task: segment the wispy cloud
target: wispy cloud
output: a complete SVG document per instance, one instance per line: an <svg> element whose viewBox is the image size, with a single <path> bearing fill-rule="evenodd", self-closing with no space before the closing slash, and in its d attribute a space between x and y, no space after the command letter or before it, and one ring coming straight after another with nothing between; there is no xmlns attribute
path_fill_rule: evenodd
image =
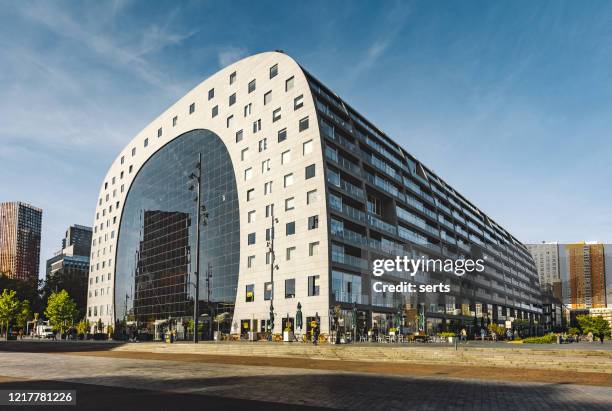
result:
<svg viewBox="0 0 612 411"><path fill-rule="evenodd" d="M248 50L242 47L229 46L219 50L217 53L217 56L219 67L225 67L239 60L244 57L248 54Z"/></svg>

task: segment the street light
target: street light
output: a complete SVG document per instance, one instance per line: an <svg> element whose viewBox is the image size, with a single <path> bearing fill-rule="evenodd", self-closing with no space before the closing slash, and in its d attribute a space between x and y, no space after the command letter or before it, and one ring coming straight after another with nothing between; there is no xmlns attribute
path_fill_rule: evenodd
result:
<svg viewBox="0 0 612 411"><path fill-rule="evenodd" d="M196 191L196 198L193 200L197 203L196 214L196 254L195 283L195 296L193 316L194 316L194 331L193 342L198 344L198 322L199 318L198 314L199 296L199 279L200 257L200 225L207 225L208 213L206 208L201 201L201 190L202 172L201 153L198 153L198 161L196 165L196 170L197 174L193 172L189 175L189 179L193 181L189 188L190 191Z"/></svg>
<svg viewBox="0 0 612 411"><path fill-rule="evenodd" d="M275 225L278 221L274 216L273 204L270 207L271 227L270 238L267 244L270 255L270 276L271 284L270 307L270 341L274 327L274 309L273 305L274 293L274 270L279 268L275 263L274 236L275 238Z"/></svg>

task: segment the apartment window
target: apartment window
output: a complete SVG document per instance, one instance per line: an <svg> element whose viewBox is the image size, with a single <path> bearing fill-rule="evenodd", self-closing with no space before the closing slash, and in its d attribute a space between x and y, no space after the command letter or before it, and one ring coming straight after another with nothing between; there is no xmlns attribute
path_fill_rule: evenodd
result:
<svg viewBox="0 0 612 411"><path fill-rule="evenodd" d="M285 151L281 154L281 164L287 164L290 162L291 158L291 151L289 150Z"/></svg>
<svg viewBox="0 0 612 411"><path fill-rule="evenodd" d="M244 117L246 117L251 114L252 110L252 103L248 103L248 104L244 106Z"/></svg>
<svg viewBox="0 0 612 411"><path fill-rule="evenodd" d="M309 128L309 118L307 117L303 118L299 121L299 132L301 132Z"/></svg>
<svg viewBox="0 0 612 411"><path fill-rule="evenodd" d="M278 73L278 64L276 64L271 67L270 66L269 73L269 78L271 79L275 77Z"/></svg>
<svg viewBox="0 0 612 411"><path fill-rule="evenodd" d="M286 279L285 282L285 298L295 298L295 279Z"/></svg>
<svg viewBox="0 0 612 411"><path fill-rule="evenodd" d="M297 110L303 107L303 95L300 95L294 99L294 110Z"/></svg>
<svg viewBox="0 0 612 411"><path fill-rule="evenodd" d="M208 100L209 100L213 99L215 95L215 91L214 88L213 88L208 91Z"/></svg>
<svg viewBox="0 0 612 411"><path fill-rule="evenodd" d="M293 235L295 234L295 222L288 222L290 223L286 223L286 236Z"/></svg>
<svg viewBox="0 0 612 411"><path fill-rule="evenodd" d="M252 245L256 243L256 233L249 233L248 236L248 245Z"/></svg>
<svg viewBox="0 0 612 411"><path fill-rule="evenodd" d="M316 202L317 200L317 191L316 189L307 192L307 204L311 204Z"/></svg>
<svg viewBox="0 0 612 411"><path fill-rule="evenodd" d="M148 145L149 139L147 138L145 138L144 143L144 147L147 147Z"/></svg>
<svg viewBox="0 0 612 411"><path fill-rule="evenodd" d="M294 257L296 249L296 247L289 247L287 248L286 249L286 260L289 261Z"/></svg>
<svg viewBox="0 0 612 411"><path fill-rule="evenodd" d="M161 127L160 127L157 132L157 136L158 138L162 136L163 131Z"/></svg>
<svg viewBox="0 0 612 411"><path fill-rule="evenodd" d="M132 156L135 156L136 154L136 148L132 148L131 153Z"/></svg>
<svg viewBox="0 0 612 411"><path fill-rule="evenodd" d="M130 165L128 169L128 173L132 173L133 169L133 165Z"/></svg>
<svg viewBox="0 0 612 411"><path fill-rule="evenodd" d="M284 186L285 188L290 186L294 184L293 174L291 173L284 176Z"/></svg>
<svg viewBox="0 0 612 411"><path fill-rule="evenodd" d="M124 156L122 156L120 162L123 166L124 163Z"/></svg>
<svg viewBox="0 0 612 411"><path fill-rule="evenodd" d="M189 107L189 114L193 114L195 111L195 103L191 103Z"/></svg>
<svg viewBox="0 0 612 411"><path fill-rule="evenodd" d="M248 284L250 285L246 285L246 302L253 302L254 300L254 284Z"/></svg>
<svg viewBox="0 0 612 411"><path fill-rule="evenodd" d="M313 142L314 141L310 140L303 143L303 154L306 155L312 153L313 149Z"/></svg>
<svg viewBox="0 0 612 411"><path fill-rule="evenodd" d="M273 122L275 122L281 119L281 108L278 108L273 111L273 119L272 117Z"/></svg>
<svg viewBox="0 0 612 411"><path fill-rule="evenodd" d="M263 139L258 141L258 148L259 152L262 152L266 150L267 148L267 138L265 138Z"/></svg>
<svg viewBox="0 0 612 411"><path fill-rule="evenodd" d="M292 90L294 86L294 77L292 76L286 80L285 87L286 92Z"/></svg>
<svg viewBox="0 0 612 411"><path fill-rule="evenodd" d="M280 143L286 140L287 138L287 132L286 128L285 128L278 131L278 142Z"/></svg>
<svg viewBox="0 0 612 411"><path fill-rule="evenodd" d="M229 128L233 126L234 115L230 115L226 120L226 127Z"/></svg>
<svg viewBox="0 0 612 411"><path fill-rule="evenodd" d="M177 125L178 119L178 117L176 116L174 116L172 122L173 127Z"/></svg>
<svg viewBox="0 0 612 411"><path fill-rule="evenodd" d="M212 109L212 116L213 118L217 116L218 114L218 105L215 105Z"/></svg>
<svg viewBox="0 0 612 411"><path fill-rule="evenodd" d="M264 195L267 195L272 193L272 181L271 181L264 183Z"/></svg>
<svg viewBox="0 0 612 411"><path fill-rule="evenodd" d="M311 296L318 296L320 292L319 282L320 276L318 275L308 276L308 295Z"/></svg>
<svg viewBox="0 0 612 411"><path fill-rule="evenodd" d="M319 227L319 217L320 216L316 215L308 218L308 228L309 230L316 229Z"/></svg>
<svg viewBox="0 0 612 411"><path fill-rule="evenodd" d="M313 243L309 243L309 256L314 256L318 254L319 250L319 242L311 242Z"/></svg>
<svg viewBox="0 0 612 411"><path fill-rule="evenodd" d="M290 197L285 200L285 211L289 211L294 209L295 207L295 201L294 197Z"/></svg>
<svg viewBox="0 0 612 411"><path fill-rule="evenodd" d="M254 197L254 191L256 190L252 189L249 189L247 192L247 201L251 201Z"/></svg>
<svg viewBox="0 0 612 411"><path fill-rule="evenodd" d="M261 130L261 119L259 119L253 122L253 133L255 133Z"/></svg>
<svg viewBox="0 0 612 411"><path fill-rule="evenodd" d="M233 106L231 105L235 104L236 100L236 93L234 93L229 96L229 106Z"/></svg>
<svg viewBox="0 0 612 411"><path fill-rule="evenodd" d="M229 79L229 83L230 85L234 84L237 78L237 76L236 72L234 72L230 74Z"/></svg>
<svg viewBox="0 0 612 411"><path fill-rule="evenodd" d="M305 179L309 179L314 177L315 175L316 170L315 168L315 164L311 164L305 168Z"/></svg>
<svg viewBox="0 0 612 411"><path fill-rule="evenodd" d="M266 231L266 241L271 241L273 237L273 232L272 228L267 228Z"/></svg>
<svg viewBox="0 0 612 411"><path fill-rule="evenodd" d="M264 300L268 301L272 299L273 290L273 286L272 282L268 282L264 283Z"/></svg>
<svg viewBox="0 0 612 411"><path fill-rule="evenodd" d="M244 180L247 181L251 179L252 177L252 168L248 168L244 170Z"/></svg>
<svg viewBox="0 0 612 411"><path fill-rule="evenodd" d="M262 173L266 173L266 172L270 171L270 159L267 159L262 162Z"/></svg>
<svg viewBox="0 0 612 411"><path fill-rule="evenodd" d="M249 157L249 151L248 147L246 148L244 148L241 152L241 161L244 161L248 159Z"/></svg>
<svg viewBox="0 0 612 411"><path fill-rule="evenodd" d="M247 218L248 223L253 223L255 220L256 215L256 211L254 210L252 210L248 212L248 220Z"/></svg>
<svg viewBox="0 0 612 411"><path fill-rule="evenodd" d="M248 93L255 91L256 87L256 80L254 79L248 83Z"/></svg>
<svg viewBox="0 0 612 411"><path fill-rule="evenodd" d="M264 105L269 104L267 103L271 102L272 95L272 91L269 91L264 94Z"/></svg>
<svg viewBox="0 0 612 411"><path fill-rule="evenodd" d="M236 144L237 143L241 141L242 141L243 137L243 130L241 129L242 130L238 130L235 135L236 140Z"/></svg>
<svg viewBox="0 0 612 411"><path fill-rule="evenodd" d="M252 268L255 262L255 255L251 255L247 257L247 266L248 268Z"/></svg>
<svg viewBox="0 0 612 411"><path fill-rule="evenodd" d="M272 204L268 204L270 205L266 205L265 210L265 217L268 218L273 214L274 205Z"/></svg>

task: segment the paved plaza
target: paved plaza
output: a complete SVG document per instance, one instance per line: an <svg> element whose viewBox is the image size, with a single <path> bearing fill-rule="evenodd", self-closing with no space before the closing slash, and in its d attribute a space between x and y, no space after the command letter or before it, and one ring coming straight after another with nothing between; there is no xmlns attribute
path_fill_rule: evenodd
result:
<svg viewBox="0 0 612 411"><path fill-rule="evenodd" d="M79 409L182 409L192 405L202 409L293 409L328 408L354 410L446 410L450 409L473 410L561 409L568 410L608 410L612 408L612 382L608 381L597 385L579 385L571 383L553 383L489 380L484 375L477 378L449 378L443 371L429 376L392 375L381 372L366 372L331 369L303 368L294 364L291 358L278 359L274 366L253 365L247 361L241 364L222 357L200 357L199 361L167 355L168 360L160 360L163 356L152 357L137 353L122 353L121 357L105 356L106 350L85 352L16 352L0 351L0 389L17 388L55 387L76 389Z"/></svg>

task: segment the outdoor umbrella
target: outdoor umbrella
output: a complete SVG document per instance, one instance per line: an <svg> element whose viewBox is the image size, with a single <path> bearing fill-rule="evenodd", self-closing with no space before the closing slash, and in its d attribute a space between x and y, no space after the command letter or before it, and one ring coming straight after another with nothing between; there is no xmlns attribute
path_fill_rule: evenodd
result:
<svg viewBox="0 0 612 411"><path fill-rule="evenodd" d="M301 330L303 324L303 320L302 316L301 307L302 307L300 302L298 302L297 306L297 310L295 319L296 323L296 328L298 328Z"/></svg>

